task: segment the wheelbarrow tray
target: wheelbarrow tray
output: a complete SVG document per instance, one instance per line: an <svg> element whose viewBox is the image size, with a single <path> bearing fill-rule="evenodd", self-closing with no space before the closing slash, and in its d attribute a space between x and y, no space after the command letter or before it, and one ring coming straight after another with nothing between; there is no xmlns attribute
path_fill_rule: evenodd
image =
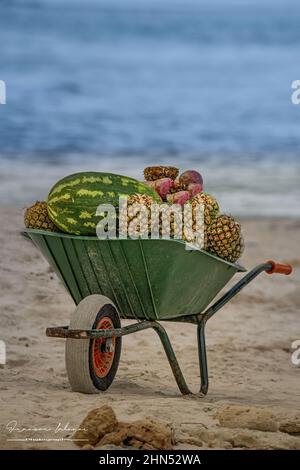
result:
<svg viewBox="0 0 300 470"><path fill-rule="evenodd" d="M167 320L200 313L204 310L233 276L237 272L246 270L237 264L230 263L204 251L194 250L187 250L184 242L177 240L155 239L113 239L101 240L96 237L77 236L38 230L28 229L24 231L37 246L63 282L76 304L91 294L101 294L111 299L115 304L122 318L146 320Z"/></svg>
<svg viewBox="0 0 300 470"><path fill-rule="evenodd" d="M120 356L122 336L152 328L158 335L162 343L175 379L182 394L192 394L185 380L166 331L158 320L170 320L197 324L197 334L200 380L200 395L205 396L208 390L208 372L205 337L206 322L262 272L291 275L292 267L288 265L267 261L256 266L214 302L209 305L214 298L237 271L246 271L241 266L229 263L204 251L187 251L184 242L175 240L129 239L100 240L95 237L81 237L29 229L22 233L32 239L42 252L61 279L77 305L70 322L70 326L51 327L46 330L47 337L66 338L66 366L69 380L72 390L85 393L93 393L106 390L111 385L116 373ZM121 327L120 317L139 320L132 324Z"/></svg>

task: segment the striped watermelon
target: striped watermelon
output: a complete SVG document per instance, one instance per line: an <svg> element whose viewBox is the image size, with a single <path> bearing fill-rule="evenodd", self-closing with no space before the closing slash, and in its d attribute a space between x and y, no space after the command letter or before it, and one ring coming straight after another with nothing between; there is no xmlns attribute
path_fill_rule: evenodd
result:
<svg viewBox="0 0 300 470"><path fill-rule="evenodd" d="M137 193L151 195L156 202L162 202L157 193L153 189L141 182L129 177L125 176L108 173L90 172L83 172L70 175L57 182L50 191L47 201L48 212L50 218L58 228L67 233L79 235L95 235L100 216L95 216L97 208L101 204L113 204L116 208L119 204L119 196L129 196Z"/></svg>

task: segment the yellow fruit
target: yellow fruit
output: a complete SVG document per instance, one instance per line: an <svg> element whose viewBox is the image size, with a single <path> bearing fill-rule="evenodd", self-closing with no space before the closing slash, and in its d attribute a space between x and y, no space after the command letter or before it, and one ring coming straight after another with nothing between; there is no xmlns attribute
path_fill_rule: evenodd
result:
<svg viewBox="0 0 300 470"><path fill-rule="evenodd" d="M150 181L152 181L163 178L170 178L174 180L175 180L178 175L179 171L177 168L170 166L153 166L151 167L146 167L144 170L144 174L145 180Z"/></svg>
<svg viewBox="0 0 300 470"><path fill-rule="evenodd" d="M150 196L137 193L127 198L127 207L123 208L124 213L123 211L120 215L120 219L122 222L127 219L127 231L128 235L132 237L139 236L146 236L149 234L151 227L151 210L150 212L151 205L155 203L154 199ZM142 210L144 206L146 210ZM138 205L141 205L140 209Z"/></svg>
<svg viewBox="0 0 300 470"><path fill-rule="evenodd" d="M207 251L208 251L224 259L233 263L237 261L242 254L244 249L244 243L241 231L241 226L233 217L226 215L220 215L207 229Z"/></svg>
<svg viewBox="0 0 300 470"><path fill-rule="evenodd" d="M184 219L184 240L188 242L194 241L195 235L199 241L195 243L201 248L206 248L207 244L207 229L219 214L219 205L216 199L210 194L202 192L196 195L187 202L187 208L189 204L192 209L190 212L186 212Z"/></svg>
<svg viewBox="0 0 300 470"><path fill-rule="evenodd" d="M26 227L29 228L44 230L52 231L54 232L59 230L51 220L48 215L47 204L44 200L43 202L37 201L34 205L26 209L24 216L24 222Z"/></svg>

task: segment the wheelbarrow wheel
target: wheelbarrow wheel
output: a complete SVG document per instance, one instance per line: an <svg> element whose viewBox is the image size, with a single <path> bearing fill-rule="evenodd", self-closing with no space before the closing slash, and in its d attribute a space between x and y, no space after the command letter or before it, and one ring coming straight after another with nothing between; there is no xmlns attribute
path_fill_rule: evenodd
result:
<svg viewBox="0 0 300 470"><path fill-rule="evenodd" d="M74 339L68 338L66 341L66 368L68 377L72 390L83 393L91 394L106 390L111 384L116 374L119 362L121 350L121 337L117 338L97 338L89 340L83 339ZM70 329L113 329L121 327L120 318L116 308L109 298L101 295L90 295L81 301L72 315L70 323Z"/></svg>

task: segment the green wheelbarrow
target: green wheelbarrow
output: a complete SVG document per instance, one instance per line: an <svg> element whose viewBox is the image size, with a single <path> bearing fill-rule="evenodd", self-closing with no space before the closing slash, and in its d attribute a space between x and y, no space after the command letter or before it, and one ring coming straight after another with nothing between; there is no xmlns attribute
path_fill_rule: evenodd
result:
<svg viewBox="0 0 300 470"><path fill-rule="evenodd" d="M48 261L67 289L77 306L71 318L69 326L47 328L46 335L50 337L66 338L66 369L72 390L84 393L95 393L106 390L111 384L116 374L120 357L122 336L147 329L153 328L160 338L178 386L182 394L191 394L182 373L168 336L159 320L193 323L197 326L198 351L201 383L200 388L200 395L205 395L208 390L208 372L205 339L205 323L244 287L262 272L288 274L292 272L291 266L268 261L257 266L249 272L226 293L210 306L212 301L234 275L238 272L246 271L242 266L230 263L204 251L186 250L185 243L179 240L151 239L113 239L101 240L96 237L85 237L28 229L22 233L31 239ZM136 321L132 324L122 327L120 319L129 319Z"/></svg>

